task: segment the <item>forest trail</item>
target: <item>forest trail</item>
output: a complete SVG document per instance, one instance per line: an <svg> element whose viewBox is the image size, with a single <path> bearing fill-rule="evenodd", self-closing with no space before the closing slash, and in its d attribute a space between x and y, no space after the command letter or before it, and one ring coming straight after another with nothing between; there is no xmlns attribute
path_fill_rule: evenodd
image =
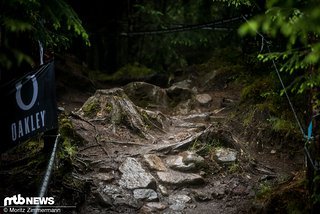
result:
<svg viewBox="0 0 320 214"><path fill-rule="evenodd" d="M15 207L5 207L11 204L23 209L25 205L46 205L43 195L55 200L50 203L62 213L223 213L316 213L320 208L320 180L317 163L320 156L319 130L320 118L319 72L320 56L319 24L320 8L318 1L251 1L247 0L149 1L112 1L108 4L98 1L32 0L2 1L0 33L0 81L3 111L0 120L1 127L0 182L0 199L3 203L0 213L15 211ZM24 197L37 197L33 202L21 199L20 195ZM50 72L41 72L50 64Z"/></svg>
<svg viewBox="0 0 320 214"><path fill-rule="evenodd" d="M76 132L84 140L84 144L80 146L74 162L73 178L89 184L90 190L80 208L80 213L251 213L260 212L265 208L260 204L253 204L263 185L267 186L267 182L276 183L285 183L294 180L303 164L301 156L297 156L294 160L286 154L273 148L265 148L262 152L255 143L246 141L246 137L240 121L235 121L231 119L239 104L240 90L239 86L223 84L217 88L210 88L199 78L189 78L175 83L167 89L141 82L134 82L120 88L97 90L95 94L87 100L81 108L71 112L69 116ZM67 110L77 106L81 101L73 104L69 96L65 101Z"/></svg>

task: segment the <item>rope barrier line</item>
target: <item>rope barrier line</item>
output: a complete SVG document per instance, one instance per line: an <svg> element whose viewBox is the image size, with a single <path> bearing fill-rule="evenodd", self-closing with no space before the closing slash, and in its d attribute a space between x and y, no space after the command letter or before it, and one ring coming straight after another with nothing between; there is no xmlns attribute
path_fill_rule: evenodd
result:
<svg viewBox="0 0 320 214"><path fill-rule="evenodd" d="M40 199L41 198L44 197L47 191L48 186L52 172L53 167L56 154L57 150L57 146L60 138L60 134L58 134L57 136L56 134L56 139L54 145L48 164L43 180L39 194ZM40 206L41 205L37 205L35 210L33 213L33 214L37 214L39 210Z"/></svg>
<svg viewBox="0 0 320 214"><path fill-rule="evenodd" d="M299 120L296 112L290 99L285 86L282 79L279 71L276 65L274 60L272 59L273 66L275 69L280 82L283 88L283 90L285 94L291 109L293 113L300 130L304 138L305 136L306 138L306 135ZM269 45L267 45L267 46L269 53L271 53Z"/></svg>
<svg viewBox="0 0 320 214"><path fill-rule="evenodd" d="M281 76L274 59L272 59L272 63L282 87L285 95L287 99L294 116L300 130L300 131L304 138L306 138L306 135L299 120L296 112L288 94L286 88L284 84ZM264 41L267 45L268 51L270 54L271 52L269 45L271 43L267 41L263 35L259 32L255 30L256 34L260 36L262 40L262 46L260 52L262 52L264 44ZM243 16L241 17L247 22L249 26L253 29L249 22L246 18L247 17Z"/></svg>
<svg viewBox="0 0 320 214"><path fill-rule="evenodd" d="M180 27L165 29L149 31L141 31L135 32L121 33L122 36L132 36L151 35L162 34L178 32L194 30L200 29L221 30L225 31L230 30L230 28L220 27L213 27L215 26L228 23L231 23L242 19L241 15L240 17L236 17L228 19L224 19L208 23L203 24L191 25L184 26Z"/></svg>

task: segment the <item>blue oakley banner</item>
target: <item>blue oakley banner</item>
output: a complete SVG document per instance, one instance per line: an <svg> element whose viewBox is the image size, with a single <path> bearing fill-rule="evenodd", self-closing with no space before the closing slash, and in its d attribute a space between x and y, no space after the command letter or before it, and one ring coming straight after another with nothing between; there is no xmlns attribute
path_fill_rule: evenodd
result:
<svg viewBox="0 0 320 214"><path fill-rule="evenodd" d="M0 87L1 110L0 113L0 152L6 151L21 142L39 133L54 129L58 127L57 112L55 89L54 62L52 61L43 65L38 69L25 75L19 79L15 80Z"/></svg>

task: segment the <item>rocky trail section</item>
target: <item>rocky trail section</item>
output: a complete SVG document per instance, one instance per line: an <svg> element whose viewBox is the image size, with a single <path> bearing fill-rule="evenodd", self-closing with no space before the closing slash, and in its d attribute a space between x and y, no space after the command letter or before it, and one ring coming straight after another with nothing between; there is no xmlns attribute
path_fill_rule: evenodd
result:
<svg viewBox="0 0 320 214"><path fill-rule="evenodd" d="M167 89L163 89L143 82L131 83L123 88L116 88L96 91L77 112L71 112L70 117L76 133L86 142L80 148L74 162L73 178L90 184L91 190L81 208L81 213L207 213L248 213L252 207L251 200L255 196L254 186L258 179L264 176L266 180L276 175L271 169L257 163L253 164L240 141L240 137L233 134L230 127L226 127L222 122L227 117L225 111L228 107L219 105L222 103L213 100L214 94L200 93L196 87L190 89L188 81L183 81ZM174 109L171 113L168 109Z"/></svg>
<svg viewBox="0 0 320 214"><path fill-rule="evenodd" d="M74 205L78 208L69 212L73 213L194 213L260 213L266 211L268 204L273 208L269 213L274 213L285 204L299 203L305 199L303 189L299 188L292 192L292 183L301 181L298 172L303 170L303 152L298 150L300 146L287 141L278 143L270 136L272 132L258 125L266 118L257 111L252 115L247 115L246 104L238 104L242 86L234 81L235 77L228 69L204 66L208 69L200 70L190 67L190 71L174 79L175 83L168 88L164 88L144 82L133 82L123 87L99 90L91 97L92 93L87 90L93 86L89 80L86 84L81 84L81 79L64 77L63 88L66 93L58 93L60 110L63 112L60 119L60 134L65 137L60 144L57 161L47 195L54 197L57 205ZM0 196L12 196L17 194L35 196L47 163L48 154L43 151L43 142L39 139L32 139L13 150L1 155L0 169ZM275 194L273 201L268 199L258 202L259 194L269 193ZM243 120L246 116L252 116L254 122L246 127ZM70 82L75 81L83 91L70 88ZM222 59L218 58L211 62L213 66ZM287 194L280 195L277 190L283 190ZM291 150L287 147L297 147Z"/></svg>

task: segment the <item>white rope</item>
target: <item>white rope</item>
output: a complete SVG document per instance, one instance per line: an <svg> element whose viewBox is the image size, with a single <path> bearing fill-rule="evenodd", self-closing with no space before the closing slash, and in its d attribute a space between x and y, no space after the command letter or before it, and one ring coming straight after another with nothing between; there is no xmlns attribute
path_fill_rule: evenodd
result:
<svg viewBox="0 0 320 214"><path fill-rule="evenodd" d="M50 158L46 171L41 187L39 194L40 199L41 198L45 196L48 186L52 171L56 154L57 149L57 145L60 137L60 134L59 134L55 136L57 137L56 138L55 142ZM37 214L40 208L40 205L37 205L33 214Z"/></svg>
<svg viewBox="0 0 320 214"><path fill-rule="evenodd" d="M217 26L223 25L229 23L235 22L236 21L241 20L241 16L237 17L236 17L223 20L219 20L208 23L203 24L189 25L180 27L164 29L147 31L130 32L126 33L126 32L120 34L123 36L134 36L149 35L164 34L178 32L188 31L200 29L217 30L226 31L231 30L231 28L219 27Z"/></svg>

